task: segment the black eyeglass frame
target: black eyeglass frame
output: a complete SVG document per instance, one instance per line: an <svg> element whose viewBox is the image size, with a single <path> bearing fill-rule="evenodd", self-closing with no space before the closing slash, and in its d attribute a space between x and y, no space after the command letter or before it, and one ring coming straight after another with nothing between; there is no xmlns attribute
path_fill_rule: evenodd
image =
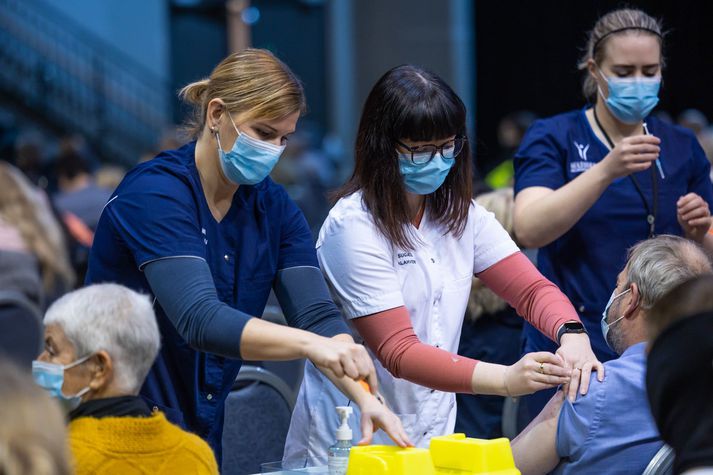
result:
<svg viewBox="0 0 713 475"><path fill-rule="evenodd" d="M467 140L467 137L460 135L456 135L453 140L446 142L441 145L431 144L426 144L413 147L408 146L399 140L396 141L398 145L404 148L411 156L410 158L411 162L417 165L425 165L431 162L438 151L446 160L454 160L462 151ZM432 147L430 158L425 162L418 162L414 161L414 154L427 152L429 150L424 150L424 147ZM444 151L449 144L453 144L454 150L453 156L449 158L444 155ZM455 148L457 143L460 143L460 149Z"/></svg>

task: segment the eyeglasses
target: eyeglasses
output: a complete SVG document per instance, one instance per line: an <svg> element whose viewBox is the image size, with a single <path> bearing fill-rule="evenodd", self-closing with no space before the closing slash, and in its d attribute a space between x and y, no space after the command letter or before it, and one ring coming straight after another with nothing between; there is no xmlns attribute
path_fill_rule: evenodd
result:
<svg viewBox="0 0 713 475"><path fill-rule="evenodd" d="M403 154L405 159L407 157L415 164L424 165L430 162L435 156L438 151L444 159L453 159L460 154L464 147L466 140L465 136L457 136L452 140L441 145L427 144L414 147L410 147L398 140L397 144L404 148L407 152Z"/></svg>

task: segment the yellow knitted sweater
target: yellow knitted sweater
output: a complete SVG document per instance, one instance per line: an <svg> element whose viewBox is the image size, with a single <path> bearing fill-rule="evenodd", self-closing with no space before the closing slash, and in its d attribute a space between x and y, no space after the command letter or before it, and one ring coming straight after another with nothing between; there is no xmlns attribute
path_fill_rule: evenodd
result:
<svg viewBox="0 0 713 475"><path fill-rule="evenodd" d="M197 474L219 474L214 455L208 444L197 436L187 432L167 421L163 413L156 413L150 417L107 417L103 418L83 417L76 419L69 424L69 440L77 475L92 474L150 475L159 474Z"/></svg>

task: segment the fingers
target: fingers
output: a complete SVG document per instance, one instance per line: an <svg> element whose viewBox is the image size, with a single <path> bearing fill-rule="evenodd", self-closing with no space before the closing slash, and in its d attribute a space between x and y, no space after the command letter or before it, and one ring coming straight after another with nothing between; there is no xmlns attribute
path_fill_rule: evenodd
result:
<svg viewBox="0 0 713 475"><path fill-rule="evenodd" d="M621 141L630 144L648 144L658 145L662 142L658 137L651 135L643 134L641 135L637 135L625 138Z"/></svg>
<svg viewBox="0 0 713 475"><path fill-rule="evenodd" d="M538 363L534 369L541 374L548 375L568 380L571 376L572 371L571 368L559 366L548 363L541 363L541 365Z"/></svg>
<svg viewBox="0 0 713 475"><path fill-rule="evenodd" d="M413 446L409 438L399 420L397 417L392 417L389 421L382 424L382 428L392 440L396 444L401 447L406 447Z"/></svg>
<svg viewBox="0 0 713 475"><path fill-rule="evenodd" d="M361 427L362 437L358 443L358 445L368 445L371 443L373 434L373 423L370 415L362 413L361 420Z"/></svg>
<svg viewBox="0 0 713 475"><path fill-rule="evenodd" d="M548 363L555 366L564 367L566 366L565 361L559 356L549 352L533 352L535 353L530 353L525 356L530 358L537 362Z"/></svg>
<svg viewBox="0 0 713 475"><path fill-rule="evenodd" d="M594 369L597 373L597 377L599 382L603 382L605 374L605 369L603 363L597 361L594 366Z"/></svg>
<svg viewBox="0 0 713 475"><path fill-rule="evenodd" d="M580 394L585 395L588 391L590 383L591 372L593 365L592 363L585 363L580 370L581 374L580 385Z"/></svg>
<svg viewBox="0 0 713 475"><path fill-rule="evenodd" d="M681 218L687 220L697 218L706 217L710 215L709 207L707 203L701 199L697 199L683 206L678 206L677 212Z"/></svg>
<svg viewBox="0 0 713 475"><path fill-rule="evenodd" d="M568 383L570 380L570 376L560 376L551 374L535 372L532 378L534 382L545 384L549 387L557 386Z"/></svg>
<svg viewBox="0 0 713 475"><path fill-rule="evenodd" d="M677 207L681 208L694 201L700 198L700 196L695 193L689 193L679 198L677 202Z"/></svg>
<svg viewBox="0 0 713 475"><path fill-rule="evenodd" d="M567 396L570 401L573 402L576 400L577 390L580 384L581 378L581 370L573 370L569 385L567 389Z"/></svg>
<svg viewBox="0 0 713 475"><path fill-rule="evenodd" d="M353 358L348 355L343 355L340 361L343 369L343 373L350 378L358 381L360 379L360 372Z"/></svg>
<svg viewBox="0 0 713 475"><path fill-rule="evenodd" d="M369 387L371 394L376 395L378 392L379 387L378 386L378 380L375 369L374 369L367 375L366 380L369 385Z"/></svg>
<svg viewBox="0 0 713 475"><path fill-rule="evenodd" d="M622 149L623 152L629 154L641 155L646 154L653 154L658 157L660 153L660 149L657 145L649 144L637 144L635 145L624 145Z"/></svg>
<svg viewBox="0 0 713 475"><path fill-rule="evenodd" d="M688 221L689 222L687 224L691 227L704 227L702 226L710 227L711 225L711 221L710 217L707 217L703 218L695 219Z"/></svg>

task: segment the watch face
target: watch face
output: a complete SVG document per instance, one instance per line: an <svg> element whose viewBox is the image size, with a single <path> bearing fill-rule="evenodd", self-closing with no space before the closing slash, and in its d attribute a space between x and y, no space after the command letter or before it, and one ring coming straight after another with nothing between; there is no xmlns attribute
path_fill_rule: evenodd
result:
<svg viewBox="0 0 713 475"><path fill-rule="evenodd" d="M571 322L567 322L569 323L565 323L564 327L568 330L583 330L583 326L581 323Z"/></svg>

